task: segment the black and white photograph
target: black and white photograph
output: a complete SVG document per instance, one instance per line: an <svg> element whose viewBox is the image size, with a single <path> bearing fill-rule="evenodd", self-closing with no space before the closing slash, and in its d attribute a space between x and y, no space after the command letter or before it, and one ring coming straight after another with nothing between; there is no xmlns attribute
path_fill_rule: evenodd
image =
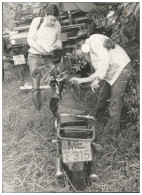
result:
<svg viewBox="0 0 142 195"><path fill-rule="evenodd" d="M125 193L140 193L140 5L140 1L114 2L109 1L71 2L33 2L5 1L1 3L2 9L2 58L1 62L2 78L2 185L2 193Z"/></svg>

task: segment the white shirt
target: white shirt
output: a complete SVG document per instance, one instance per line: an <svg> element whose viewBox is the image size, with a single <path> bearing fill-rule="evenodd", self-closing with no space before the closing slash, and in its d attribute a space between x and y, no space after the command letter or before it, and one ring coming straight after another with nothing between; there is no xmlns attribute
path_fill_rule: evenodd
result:
<svg viewBox="0 0 142 195"><path fill-rule="evenodd" d="M29 32L28 35L27 41L30 46L29 52L35 54L39 54L39 52L34 49L34 45L36 44L40 45L43 44L43 48L46 47L46 51L48 52L49 51L50 53L50 48L55 44L59 46L60 48L62 45L62 43L60 38L61 34L61 26L57 20L54 25L54 26L51 27L46 25L45 21L44 20L39 29L38 28L38 27L40 23L40 17L35 17L37 18L34 18L30 26Z"/></svg>
<svg viewBox="0 0 142 195"><path fill-rule="evenodd" d="M109 51L103 46L105 38L106 39L108 39L109 38L104 35L98 34L93 34L95 35L91 35L86 41L86 43L90 45L90 55L92 66L93 66L95 70L95 74L94 78L98 77L102 80L103 79L107 81L110 85L113 85L116 80L126 65L131 61L127 54L126 53L123 48L116 44L115 47L115 49L110 49Z"/></svg>

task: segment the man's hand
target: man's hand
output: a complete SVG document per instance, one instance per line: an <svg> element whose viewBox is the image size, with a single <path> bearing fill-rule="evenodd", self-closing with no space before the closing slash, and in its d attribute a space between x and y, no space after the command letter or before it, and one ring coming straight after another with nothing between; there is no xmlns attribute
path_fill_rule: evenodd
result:
<svg viewBox="0 0 142 195"><path fill-rule="evenodd" d="M58 46L59 45L53 45L50 51L51 52L55 51L56 50L61 50L63 48Z"/></svg>
<svg viewBox="0 0 142 195"><path fill-rule="evenodd" d="M93 92L95 93L94 89L96 89L100 86L98 84L100 80L97 78L91 83L90 87L91 86Z"/></svg>
<svg viewBox="0 0 142 195"><path fill-rule="evenodd" d="M74 77L70 79L70 81L72 84L76 82L79 84L81 83L80 80L80 78Z"/></svg>
<svg viewBox="0 0 142 195"><path fill-rule="evenodd" d="M50 50L50 54L51 53L58 49L58 47L57 46L53 46Z"/></svg>
<svg viewBox="0 0 142 195"><path fill-rule="evenodd" d="M42 47L38 46L38 50L41 55L46 55L47 53Z"/></svg>

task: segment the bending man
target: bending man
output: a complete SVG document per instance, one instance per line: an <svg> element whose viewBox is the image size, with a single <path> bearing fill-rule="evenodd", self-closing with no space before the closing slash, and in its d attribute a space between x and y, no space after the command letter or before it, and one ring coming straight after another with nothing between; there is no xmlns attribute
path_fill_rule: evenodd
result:
<svg viewBox="0 0 142 195"><path fill-rule="evenodd" d="M93 34L95 35L91 35L87 40L86 38L85 44L82 44L82 51L84 54L87 61L90 61L95 71L96 72L86 78L78 78L74 77L70 80L72 81L76 81L79 83L92 82L91 85L93 92L95 88L98 88L100 80L105 80L104 84L98 95L98 101L95 108L95 114L97 118L100 114L105 108L107 104L108 100L110 100L109 107L110 117L106 127L108 130L111 128L117 133L119 133L120 127L120 120L123 96L125 91L128 80L131 74L131 63L130 59L126 53L123 48L118 45L113 43L109 38L103 35L99 34Z"/></svg>

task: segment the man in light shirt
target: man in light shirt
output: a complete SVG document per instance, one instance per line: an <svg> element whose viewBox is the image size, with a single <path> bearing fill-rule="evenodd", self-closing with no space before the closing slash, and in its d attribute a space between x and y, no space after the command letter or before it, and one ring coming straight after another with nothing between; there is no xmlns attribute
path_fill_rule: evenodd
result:
<svg viewBox="0 0 142 195"><path fill-rule="evenodd" d="M112 129L116 134L118 134L120 129L120 123L121 109L123 105L123 96L125 92L126 86L128 82L129 78L131 74L131 61L127 54L126 53L123 48L116 44L112 44L111 48L106 47L106 42L108 42L111 40L109 38L103 35L99 34L94 34L84 41L85 44L82 44L82 51L87 61L90 61L95 71L95 72L88 77L86 78L80 78L72 77L71 82L75 81L79 83L81 83L92 82L90 86L91 86L93 91L96 92L93 90L99 87L99 83L101 80L105 80L104 84L98 95L98 100L96 104L95 111L96 119L100 114L106 107L108 100L109 102L109 110L110 116L109 120L105 129L105 131Z"/></svg>
<svg viewBox="0 0 142 195"><path fill-rule="evenodd" d="M61 49L62 45L61 38L60 40L61 32L61 26L57 20L59 15L59 11L57 6L54 4L50 4L46 7L45 11L45 15L42 22L41 23L41 18L39 17L34 18L32 22L30 27L28 36L27 41L30 47L28 57L28 61L31 79L32 79L32 96L33 102L37 109L40 109L41 105L40 99L41 101L40 86L40 76L35 79L32 77L33 71L41 66L47 66L49 70L50 71L53 64L53 52L56 50Z"/></svg>

